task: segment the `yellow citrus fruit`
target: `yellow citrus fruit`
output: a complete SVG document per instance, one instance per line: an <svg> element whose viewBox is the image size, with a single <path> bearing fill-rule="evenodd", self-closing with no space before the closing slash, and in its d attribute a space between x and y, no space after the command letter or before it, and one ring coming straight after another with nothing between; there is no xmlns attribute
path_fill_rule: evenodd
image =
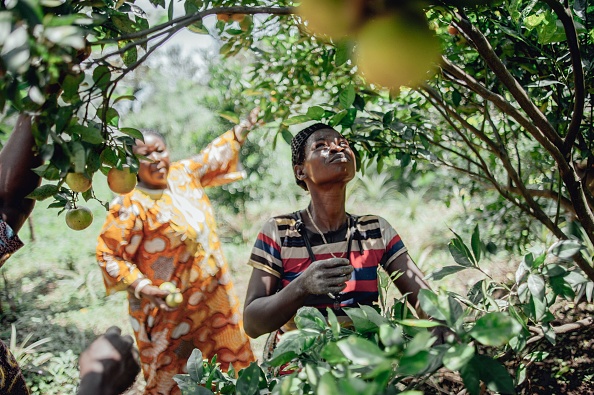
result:
<svg viewBox="0 0 594 395"><path fill-rule="evenodd" d="M65 182L73 192L84 192L90 189L92 184L91 179L87 178L84 174L80 173L68 173L65 178Z"/></svg>
<svg viewBox="0 0 594 395"><path fill-rule="evenodd" d="M78 208L71 209L66 212L65 219L66 223L71 229L76 230L82 230L86 228L91 224L93 220L93 216L91 211L88 207L80 206Z"/></svg>
<svg viewBox="0 0 594 395"><path fill-rule="evenodd" d="M179 292L174 292L166 296L165 301L168 306L174 308L179 306L183 301L183 295Z"/></svg>
<svg viewBox="0 0 594 395"><path fill-rule="evenodd" d="M396 12L368 21L361 29L357 37L356 54L356 62L358 70L368 82L391 89L398 89L403 86L415 88L431 77L436 70L440 58L441 48L438 39L428 27L425 15L419 12L406 11L408 12Z"/></svg>
<svg viewBox="0 0 594 395"><path fill-rule="evenodd" d="M327 36L334 39L344 38L353 32L361 16L363 3L364 2L351 0L302 0L300 5L296 9L297 13L305 24L306 29L313 34L321 36Z"/></svg>
<svg viewBox="0 0 594 395"><path fill-rule="evenodd" d="M125 168L122 170L115 168L111 168L108 173L107 178L108 185L111 190L116 193L121 194L126 194L132 191L136 185L136 174L130 172L130 168Z"/></svg>
<svg viewBox="0 0 594 395"><path fill-rule="evenodd" d="M176 287L173 283L169 282L165 282L160 285L159 286L160 289L163 290L167 291L171 293L172 293L176 292L177 288Z"/></svg>

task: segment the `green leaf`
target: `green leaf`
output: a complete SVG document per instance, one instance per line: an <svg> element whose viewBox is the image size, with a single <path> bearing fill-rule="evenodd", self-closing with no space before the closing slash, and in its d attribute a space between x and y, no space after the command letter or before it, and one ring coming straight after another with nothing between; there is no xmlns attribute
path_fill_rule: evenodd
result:
<svg viewBox="0 0 594 395"><path fill-rule="evenodd" d="M437 281L442 279L449 275L454 274L460 271L468 269L466 268L468 267L460 266L447 266L441 268L430 274L427 278L430 279Z"/></svg>
<svg viewBox="0 0 594 395"><path fill-rule="evenodd" d="M293 136L289 131L288 129L284 128L282 128L280 132L283 139L286 143L290 145L292 140Z"/></svg>
<svg viewBox="0 0 594 395"><path fill-rule="evenodd" d="M412 355L405 355L400 359L399 364L397 371L399 374L406 375L418 375L424 373L427 369L430 364L431 360L431 356L429 352L425 350L423 350Z"/></svg>
<svg viewBox="0 0 594 395"><path fill-rule="evenodd" d="M82 144L78 142L74 142L70 144L71 158L70 158L74 168L74 172L78 173L82 173L85 171L86 157L85 150Z"/></svg>
<svg viewBox="0 0 594 395"><path fill-rule="evenodd" d="M443 358L443 363L445 367L453 371L457 371L462 369L466 365L469 363L475 354L475 350L473 346L466 344L455 344L446 351Z"/></svg>
<svg viewBox="0 0 594 395"><path fill-rule="evenodd" d="M345 363L349 361L342 352L335 342L330 342L323 347L321 352L321 356L324 360L330 364L336 364Z"/></svg>
<svg viewBox="0 0 594 395"><path fill-rule="evenodd" d="M528 277L527 283L531 294L536 298L540 300L544 300L545 294L545 282L541 275L535 274L530 274Z"/></svg>
<svg viewBox="0 0 594 395"><path fill-rule="evenodd" d="M337 383L335 379L330 372L326 372L328 373L323 374L321 378L317 387L316 394L325 395L333 395L339 393Z"/></svg>
<svg viewBox="0 0 594 395"><path fill-rule="evenodd" d="M473 265L470 259L467 249L461 248L459 244L453 240L448 244L448 248L455 262L464 267L472 267Z"/></svg>
<svg viewBox="0 0 594 395"><path fill-rule="evenodd" d="M422 288L419 292L418 297L420 305L423 311L429 315L429 316L441 321L446 321L446 316L439 307L439 303L437 295L433 292Z"/></svg>
<svg viewBox="0 0 594 395"><path fill-rule="evenodd" d="M417 333L409 343L408 343L404 353L404 355L412 356L423 351L427 350L435 341L435 339L429 331L422 331Z"/></svg>
<svg viewBox="0 0 594 395"><path fill-rule="evenodd" d="M27 198L33 199L39 201L44 200L54 195L59 192L59 188L55 185L51 184L45 184L37 188L28 195L27 194Z"/></svg>
<svg viewBox="0 0 594 395"><path fill-rule="evenodd" d="M108 86L111 79L111 72L107 66L102 65L95 68L93 72L93 80L97 87L103 91Z"/></svg>
<svg viewBox="0 0 594 395"><path fill-rule="evenodd" d="M260 375L264 374L256 362L252 362L249 366L241 371L236 383L236 395L253 395L259 393L259 387Z"/></svg>
<svg viewBox="0 0 594 395"><path fill-rule="evenodd" d="M379 332L379 337L383 345L387 347L398 346L403 345L405 341L403 332L401 327L394 327L388 324L380 325Z"/></svg>
<svg viewBox="0 0 594 395"><path fill-rule="evenodd" d="M104 140L101 134L101 131L95 128L76 124L69 127L67 130L70 134L76 134L80 135L81 139L86 142L93 144L100 144L104 142Z"/></svg>
<svg viewBox="0 0 594 395"><path fill-rule="evenodd" d="M308 119L315 120L320 120L324 117L325 111L322 107L318 106L313 106L309 108L306 114L306 116L310 118Z"/></svg>
<svg viewBox="0 0 594 395"><path fill-rule="evenodd" d="M338 338L340 334L341 328L340 324L333 310L329 308L326 309L327 313L327 317L328 325L331 329L332 333L335 338Z"/></svg>
<svg viewBox="0 0 594 395"><path fill-rule="evenodd" d="M202 386L195 382L186 374L178 374L173 377L173 379L178 385L180 389L184 395L214 395L214 393L208 389Z"/></svg>
<svg viewBox="0 0 594 395"><path fill-rule="evenodd" d="M314 331L322 332L327 326L326 322L324 317L318 309L313 307L303 307L298 310L294 320L296 325L298 329L310 329Z"/></svg>
<svg viewBox="0 0 594 395"><path fill-rule="evenodd" d="M489 313L477 320L473 328L469 331L469 335L476 340L481 343L488 346L501 346L507 343L511 339L517 335L521 329L521 325L515 320L506 314L498 312Z"/></svg>
<svg viewBox="0 0 594 395"><path fill-rule="evenodd" d="M121 58L125 66L129 67L136 63L138 59L138 51L136 46L132 46L120 55Z"/></svg>
<svg viewBox="0 0 594 395"><path fill-rule="evenodd" d="M192 352L187 362L187 370L189 375L191 379L199 383L200 383L203 377L204 369L202 352L196 348Z"/></svg>
<svg viewBox="0 0 594 395"><path fill-rule="evenodd" d="M402 320L398 320L398 323L404 326L414 327L421 328L431 328L443 325L438 322L429 320L417 319L404 319Z"/></svg>
<svg viewBox="0 0 594 395"><path fill-rule="evenodd" d="M138 129L127 127L126 127L118 129L121 130L119 131L135 139L139 140L144 141L144 137L142 133Z"/></svg>
<svg viewBox="0 0 594 395"><path fill-rule="evenodd" d="M377 332L379 328L377 324L370 320L367 315L362 309L358 308L344 308L343 310L349 317L352 320L355 330L360 333Z"/></svg>
<svg viewBox="0 0 594 395"><path fill-rule="evenodd" d="M463 366L460 372L462 378L466 389L471 395L481 395L480 378L478 368L473 362L475 362L473 357L473 359L471 362Z"/></svg>
<svg viewBox="0 0 594 395"><path fill-rule="evenodd" d="M239 116L233 112L229 111L224 111L217 114L219 115L219 116L235 124L239 124L240 122Z"/></svg>
<svg viewBox="0 0 594 395"><path fill-rule="evenodd" d="M336 44L336 51L334 59L335 66L338 67L344 64L349 60L351 51L349 43L345 41L341 41Z"/></svg>
<svg viewBox="0 0 594 395"><path fill-rule="evenodd" d="M348 85L347 87L342 90L339 94L339 102L341 106L345 109L349 109L353 104L355 99L355 87L352 85Z"/></svg>
<svg viewBox="0 0 594 395"><path fill-rule="evenodd" d="M346 357L356 364L365 366L374 365L384 362L386 359L383 353L378 346L370 341L355 335L352 335L347 338L339 341L336 343L338 347Z"/></svg>
<svg viewBox="0 0 594 395"><path fill-rule="evenodd" d="M282 123L285 126L290 126L303 123L311 120L310 119L307 115L299 115L284 120Z"/></svg>
<svg viewBox="0 0 594 395"><path fill-rule="evenodd" d="M476 225L474 229L473 233L471 237L471 245L474 256L477 263L480 261L481 257L482 243L480 239L480 235L478 225Z"/></svg>
<svg viewBox="0 0 594 395"><path fill-rule="evenodd" d="M554 244L549 248L548 252L562 260L568 260L572 259L574 255L580 251L583 247L582 243L577 240L561 240Z"/></svg>
<svg viewBox="0 0 594 395"><path fill-rule="evenodd" d="M496 361L489 357L484 355L475 355L471 363L478 365L480 378L487 386L490 390L505 394L515 394L515 389L513 380L507 371L505 367Z"/></svg>

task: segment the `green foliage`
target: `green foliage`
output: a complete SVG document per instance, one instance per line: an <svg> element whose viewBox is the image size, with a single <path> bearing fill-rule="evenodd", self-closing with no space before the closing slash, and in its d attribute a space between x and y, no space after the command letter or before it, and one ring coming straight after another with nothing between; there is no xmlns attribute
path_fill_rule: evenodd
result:
<svg viewBox="0 0 594 395"><path fill-rule="evenodd" d="M285 333L270 359L259 367L255 364L239 372L236 380L233 373L222 373L215 360L203 361L199 349L194 351L188 363L188 374L175 376L183 394L237 393L248 394L301 394L334 393L394 394L423 389L423 384L431 375L444 370L459 374L469 394L481 394L481 382L490 390L504 394L515 394L515 386L523 381L521 364L515 380L497 358L507 352L515 353L519 360L544 358L525 347L531 335L527 328L539 327L548 340L554 344L554 331L550 324L549 309L558 297L573 297L575 286L588 281L575 270L560 269L559 262L565 262L581 249L581 244L573 241L560 241L537 257L529 252L519 266L515 284L512 288L488 278L480 281L465 297L452 292L435 293L424 289L418 294L421 307L431 320L414 319L407 311L405 300L397 301L382 313L370 306L344 309L353 324L348 326L341 325L330 308L325 316L316 308L302 307L295 316L296 330ZM484 245L476 230L471 238L471 248L456 234L450 245L456 264L463 270L482 270L479 265ZM496 300L495 289L506 289L508 293ZM442 342L437 342L439 334L446 334ZM278 376L279 367L286 373Z"/></svg>

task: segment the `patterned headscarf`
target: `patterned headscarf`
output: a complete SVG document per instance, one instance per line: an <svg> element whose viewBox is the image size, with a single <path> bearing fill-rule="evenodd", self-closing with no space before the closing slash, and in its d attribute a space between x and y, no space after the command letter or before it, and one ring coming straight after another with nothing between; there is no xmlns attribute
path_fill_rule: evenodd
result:
<svg viewBox="0 0 594 395"><path fill-rule="evenodd" d="M292 161L293 166L302 164L305 159L305 144L309 137L315 132L322 129L334 129L327 124L321 123L316 123L307 127L296 134L291 141ZM306 190L307 190L306 184L303 180L299 180L295 175L297 185Z"/></svg>

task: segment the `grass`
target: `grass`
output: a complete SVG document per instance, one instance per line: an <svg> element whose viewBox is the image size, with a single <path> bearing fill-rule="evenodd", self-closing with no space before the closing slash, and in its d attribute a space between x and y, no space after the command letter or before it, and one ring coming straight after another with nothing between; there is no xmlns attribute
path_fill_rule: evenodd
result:
<svg viewBox="0 0 594 395"><path fill-rule="evenodd" d="M106 297L100 270L95 261L96 240L105 216L105 209L96 201L85 203L92 211L95 219L89 228L79 232L71 230L65 225L63 212L59 217L56 209L47 209L49 202L38 202L31 218L35 241L31 240L32 234L26 224L19 234L26 246L12 256L0 271L2 276L0 285L2 310L0 338L8 344L11 334L11 324L16 325L17 343L32 333L30 343L46 338L51 338L50 342L37 346L36 353L50 353L63 364L79 354L95 337L113 325L119 326L124 334L133 334L128 319L126 294L122 292ZM424 201L419 205L419 196L413 194L383 196L381 202L361 197L350 199L348 211L359 214L372 213L382 215L399 231L413 258L425 274L453 261L447 250L447 244L452 235L448 228L448 219L459 212L453 204L448 210L440 201ZM250 202L245 211L235 218L222 212L218 217L222 230L228 229L227 224L234 224L242 229L244 242L237 244L224 243L224 251L230 267L239 299L243 300L251 270L247 263L253 242L261 225L269 217L303 208L310 198L304 194L294 202ZM41 378L36 376L39 372L24 371L29 383L35 383L45 377L48 386L37 385L33 393L50 394L61 389L52 387L53 383L76 380L76 363L70 371L44 372ZM105 178L99 175L94 184L95 191L102 200L108 200L112 197L105 184ZM435 288L444 287L450 290L462 290L468 285L461 276L447 283L431 284ZM252 342L255 354L260 358L266 335ZM406 209L415 206L415 211Z"/></svg>

